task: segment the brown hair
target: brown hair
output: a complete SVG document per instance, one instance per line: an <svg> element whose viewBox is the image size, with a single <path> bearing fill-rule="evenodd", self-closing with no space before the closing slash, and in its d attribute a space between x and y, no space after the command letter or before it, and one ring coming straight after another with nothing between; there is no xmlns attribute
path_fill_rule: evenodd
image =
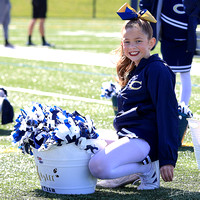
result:
<svg viewBox="0 0 200 200"><path fill-rule="evenodd" d="M116 66L119 84L123 87L126 85L129 80L129 78L128 76L135 66L135 63L125 56L123 52L123 46L121 45L115 52L119 55L119 59ZM122 28L122 34L124 30L129 28L133 28L135 26L139 26L143 32L147 35L149 40L153 37L153 31L151 26L150 23L144 20L138 19L134 20L132 20L126 21L123 27Z"/></svg>

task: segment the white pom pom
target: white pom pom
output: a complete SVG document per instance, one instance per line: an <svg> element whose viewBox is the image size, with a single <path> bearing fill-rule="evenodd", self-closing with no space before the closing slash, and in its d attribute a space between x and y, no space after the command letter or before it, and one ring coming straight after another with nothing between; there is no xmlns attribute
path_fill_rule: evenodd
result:
<svg viewBox="0 0 200 200"><path fill-rule="evenodd" d="M71 133L67 126L64 124L60 124L57 126L58 130L54 131L57 133L55 134L56 136L57 137L63 140L66 140L66 136L69 135L71 135Z"/></svg>

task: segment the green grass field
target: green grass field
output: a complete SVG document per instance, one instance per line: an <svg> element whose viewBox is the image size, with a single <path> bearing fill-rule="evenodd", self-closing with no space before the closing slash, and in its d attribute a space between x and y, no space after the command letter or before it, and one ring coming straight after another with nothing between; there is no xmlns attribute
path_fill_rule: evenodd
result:
<svg viewBox="0 0 200 200"><path fill-rule="evenodd" d="M33 156L26 156L17 150L17 145L12 145L10 134L13 129L14 123L6 125L0 125L0 180L1 184L0 191L0 199L4 200L11 199L16 200L20 199L41 200L59 199L74 200L124 200L122 199L131 200L135 199L146 200L152 199L167 200L185 200L200 199L200 174L198 170L193 147L181 147L179 150L179 156L176 168L174 181L170 183L166 183L161 180L161 188L154 191L136 191L137 186L129 185L123 188L113 189L101 189L97 188L94 194L84 195L59 195L47 193L41 190L39 180L37 175ZM7 87L18 87L43 91L90 98L100 100L100 89L102 82L113 80L112 76L115 75L115 69L96 66L48 62L11 58L0 57L0 68L1 72L0 85ZM46 23L47 40L55 44L55 49L85 51L103 53L108 53L119 45L120 38L117 34L120 30L122 23L120 20L103 19L84 19L52 18L50 17ZM102 128L113 129L112 122L114 115L112 106L95 103L88 103L81 101L68 100L60 98L43 96L11 91L8 90L8 97L14 107L16 117L20 114L20 108L29 105L33 101L49 105L57 105L70 112L76 110L84 115L89 114L96 124L97 129ZM28 18L18 17L13 17L10 28L10 40L15 45L25 46L27 35ZM192 82L193 84L191 102L191 109L195 114L200 115L199 101L200 97L200 80L199 76L192 76ZM35 29L33 40L35 43L40 44L40 40L37 29ZM191 142L191 136L188 129L185 137L184 142ZM178 75L177 94L177 99L179 96L180 80ZM159 53L159 46L151 53ZM3 44L2 35L0 31L0 44ZM21 0L24 6L30 1ZM195 58L195 62L200 62L200 58ZM99 36L98 34L107 35L107 37ZM12 2L19 2L19 0L14 0ZM56 1L50 0L51 3Z"/></svg>
<svg viewBox="0 0 200 200"><path fill-rule="evenodd" d="M64 0L60 2L56 0L48 0L48 14L47 12L48 17L69 18L90 18L94 17L99 18L110 18L112 19L117 18L117 15L112 15L126 2L130 3L130 1L116 0L108 0L110 1L103 0L97 1L99 0L79 0L75 1L71 0ZM31 0L11 0L12 6L12 16L15 17L30 17L31 15Z"/></svg>

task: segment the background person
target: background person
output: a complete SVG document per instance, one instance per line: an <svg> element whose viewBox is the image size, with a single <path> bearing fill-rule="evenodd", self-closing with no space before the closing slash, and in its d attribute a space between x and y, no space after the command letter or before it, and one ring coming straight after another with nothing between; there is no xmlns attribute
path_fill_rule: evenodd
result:
<svg viewBox="0 0 200 200"><path fill-rule="evenodd" d="M10 19L10 15L11 5L9 0L0 0L0 24L2 24L4 33L5 45L5 47L11 47L12 49L13 45L11 43L10 44L8 39L9 37L9 29Z"/></svg>
<svg viewBox="0 0 200 200"><path fill-rule="evenodd" d="M32 19L29 25L28 32L28 40L27 44L28 46L35 45L32 41L32 38L33 30L37 20L38 19L40 20L39 25L39 30L41 37L42 41L42 45L45 46L51 46L51 44L46 41L45 36L45 28L44 26L46 17L47 9L47 0L32 0Z"/></svg>
<svg viewBox="0 0 200 200"><path fill-rule="evenodd" d="M174 73L180 73L181 82L180 99L180 104L183 103L188 106L190 100L191 94L191 78L190 73L193 56L194 56L196 47L196 29L198 20L196 19L200 17L198 9L197 11L198 6L192 6L200 0L185 0L184 5L182 0L140 0L140 9L148 9L154 16L158 22L155 26L153 23L154 35L161 43L161 51L163 58L167 63L170 67ZM187 12L186 14L185 9Z"/></svg>

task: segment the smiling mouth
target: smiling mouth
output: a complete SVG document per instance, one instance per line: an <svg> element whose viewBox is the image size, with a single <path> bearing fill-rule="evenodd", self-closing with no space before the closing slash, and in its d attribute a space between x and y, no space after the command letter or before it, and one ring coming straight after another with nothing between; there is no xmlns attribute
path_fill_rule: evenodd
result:
<svg viewBox="0 0 200 200"><path fill-rule="evenodd" d="M132 56L137 56L139 53L139 51L135 52L129 52L129 55Z"/></svg>

